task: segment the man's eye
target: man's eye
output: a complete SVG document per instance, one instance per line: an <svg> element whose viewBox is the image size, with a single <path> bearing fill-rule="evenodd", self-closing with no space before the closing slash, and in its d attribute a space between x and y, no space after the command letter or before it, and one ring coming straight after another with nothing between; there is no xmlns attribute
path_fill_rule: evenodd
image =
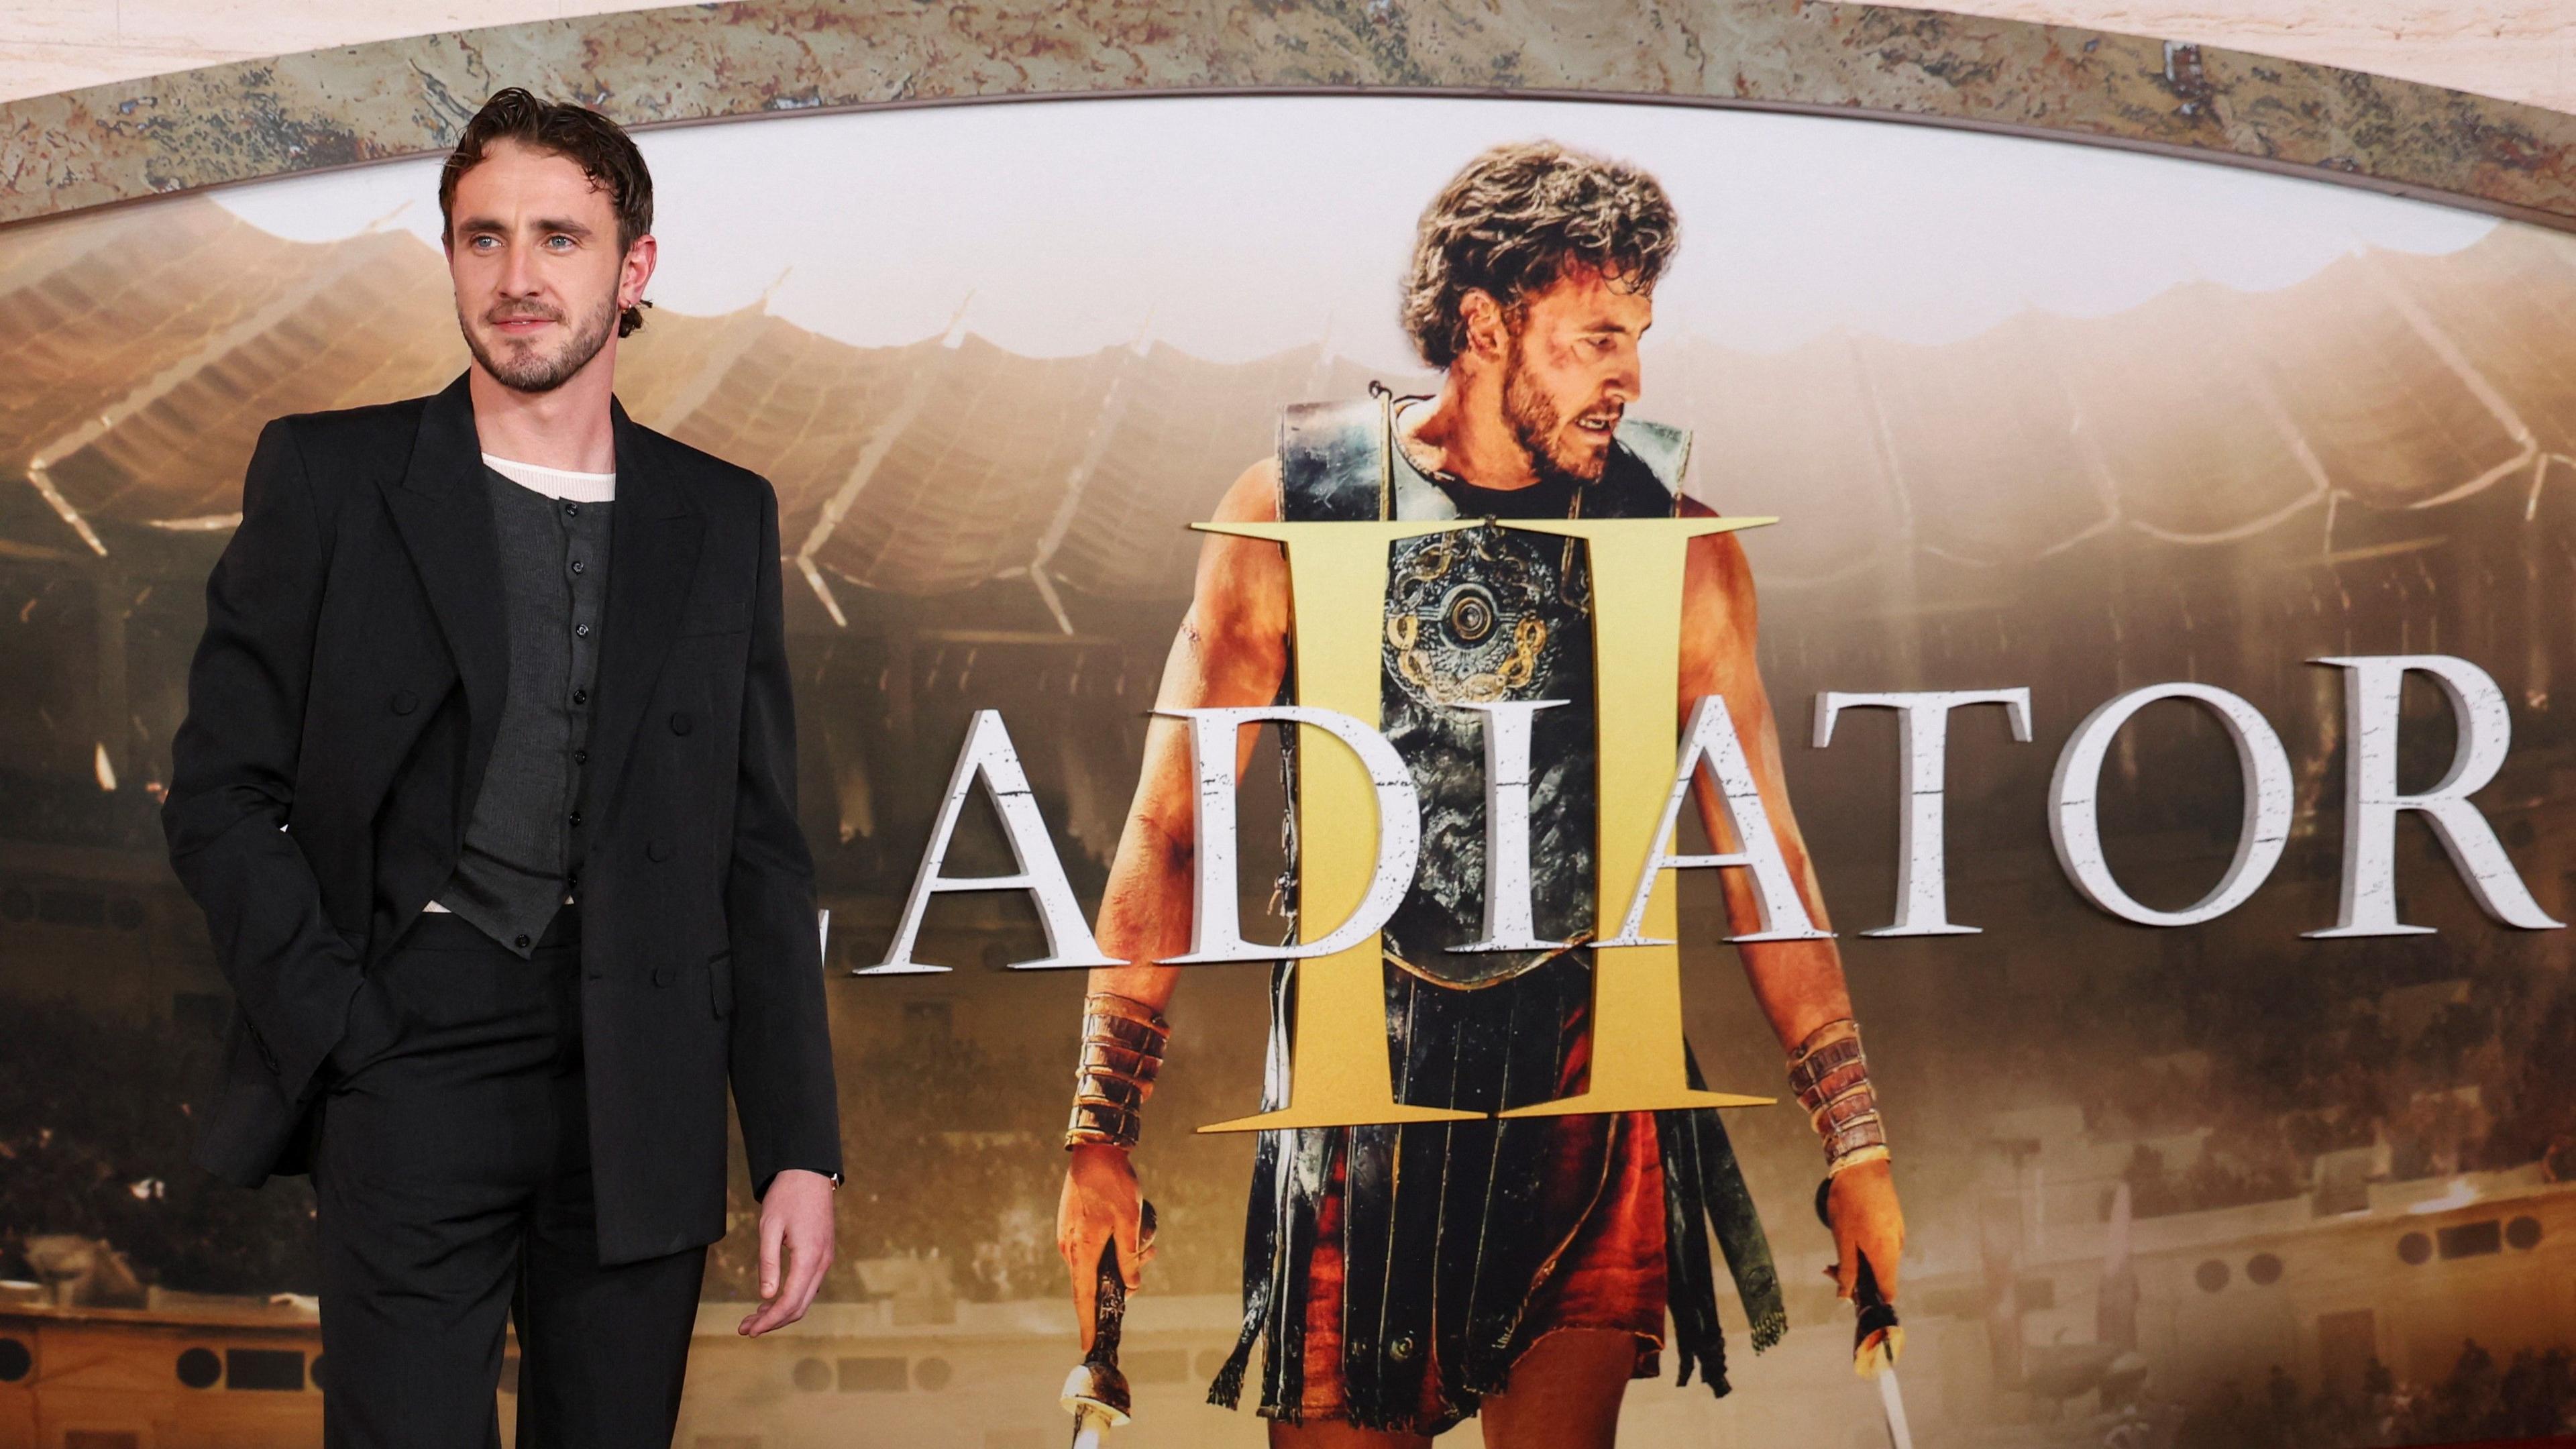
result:
<svg viewBox="0 0 2576 1449"><path fill-rule="evenodd" d="M559 234L547 238L547 246L558 251L568 249L574 244L572 238Z"/></svg>

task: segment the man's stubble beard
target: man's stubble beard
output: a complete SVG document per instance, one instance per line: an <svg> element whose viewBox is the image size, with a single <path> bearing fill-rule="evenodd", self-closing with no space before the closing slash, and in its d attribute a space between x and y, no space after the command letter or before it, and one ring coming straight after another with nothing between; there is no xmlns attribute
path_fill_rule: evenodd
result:
<svg viewBox="0 0 2576 1449"><path fill-rule="evenodd" d="M613 293L597 308L587 314L567 342L551 356L521 351L519 360L506 362L489 351L473 327L467 324L460 308L460 329L474 358L491 376L515 391L536 395L554 390L579 372L605 347L621 310Z"/></svg>
<svg viewBox="0 0 2576 1449"><path fill-rule="evenodd" d="M1502 400L1505 419L1526 455L1534 474L1543 481L1583 484L1598 481L1606 470L1608 448L1589 458L1568 459L1559 455L1556 444L1564 429L1564 418L1550 397L1525 368L1521 341L1516 334L1509 342Z"/></svg>

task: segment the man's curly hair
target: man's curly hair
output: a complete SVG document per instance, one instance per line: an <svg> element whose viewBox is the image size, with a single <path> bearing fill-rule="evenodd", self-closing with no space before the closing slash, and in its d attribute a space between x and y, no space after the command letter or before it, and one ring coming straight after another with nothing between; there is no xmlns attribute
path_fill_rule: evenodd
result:
<svg viewBox="0 0 2576 1449"><path fill-rule="evenodd" d="M1679 224L1668 196L1654 177L1637 167L1546 141L1499 145L1474 158L1433 200L1420 218L1414 255L1403 289L1402 322L1424 360L1435 368L1448 368L1468 347L1462 301L1468 290L1483 290L1513 314L1529 296L1557 282L1569 265L1580 263L1612 275L1623 291L1650 292L1678 249Z"/></svg>

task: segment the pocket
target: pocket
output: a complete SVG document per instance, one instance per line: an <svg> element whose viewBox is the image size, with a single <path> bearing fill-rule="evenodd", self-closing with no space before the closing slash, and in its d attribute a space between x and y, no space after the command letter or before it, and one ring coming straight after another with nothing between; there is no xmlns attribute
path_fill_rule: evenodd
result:
<svg viewBox="0 0 2576 1449"><path fill-rule="evenodd" d="M400 1037L401 1014L381 971L369 973L352 1000L341 1040L333 1045L326 1057L334 1087L350 1081L392 1048Z"/></svg>
<svg viewBox="0 0 2576 1449"><path fill-rule="evenodd" d="M714 953L708 964L708 977L713 1015L719 1019L727 1018L733 1009L734 997L731 954L729 950Z"/></svg>

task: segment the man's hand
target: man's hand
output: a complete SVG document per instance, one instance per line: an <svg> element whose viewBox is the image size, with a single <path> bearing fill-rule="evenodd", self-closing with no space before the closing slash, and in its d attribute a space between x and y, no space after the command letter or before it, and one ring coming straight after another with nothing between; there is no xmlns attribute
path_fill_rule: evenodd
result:
<svg viewBox="0 0 2576 1449"><path fill-rule="evenodd" d="M1088 1353L1094 1336L1099 1264L1104 1244L1115 1238L1122 1278L1131 1292L1141 1286L1143 1265L1149 1254L1139 1244L1141 1193L1127 1150L1104 1144L1080 1144L1071 1149L1069 1167L1059 1206L1058 1247L1070 1271L1082 1349Z"/></svg>
<svg viewBox="0 0 2576 1449"><path fill-rule="evenodd" d="M761 1306L738 1325L738 1334L755 1337L801 1320L815 1297L834 1256L834 1186L827 1176L803 1169L785 1169L776 1175L762 1201L759 1226Z"/></svg>
<svg viewBox="0 0 2576 1449"><path fill-rule="evenodd" d="M1883 1296L1892 1303L1896 1298L1905 1227L1888 1162L1882 1159L1850 1167L1832 1179L1827 1208L1837 1253L1837 1264L1827 1271L1837 1279L1839 1297L1849 1299L1853 1296L1860 1262L1865 1255Z"/></svg>

